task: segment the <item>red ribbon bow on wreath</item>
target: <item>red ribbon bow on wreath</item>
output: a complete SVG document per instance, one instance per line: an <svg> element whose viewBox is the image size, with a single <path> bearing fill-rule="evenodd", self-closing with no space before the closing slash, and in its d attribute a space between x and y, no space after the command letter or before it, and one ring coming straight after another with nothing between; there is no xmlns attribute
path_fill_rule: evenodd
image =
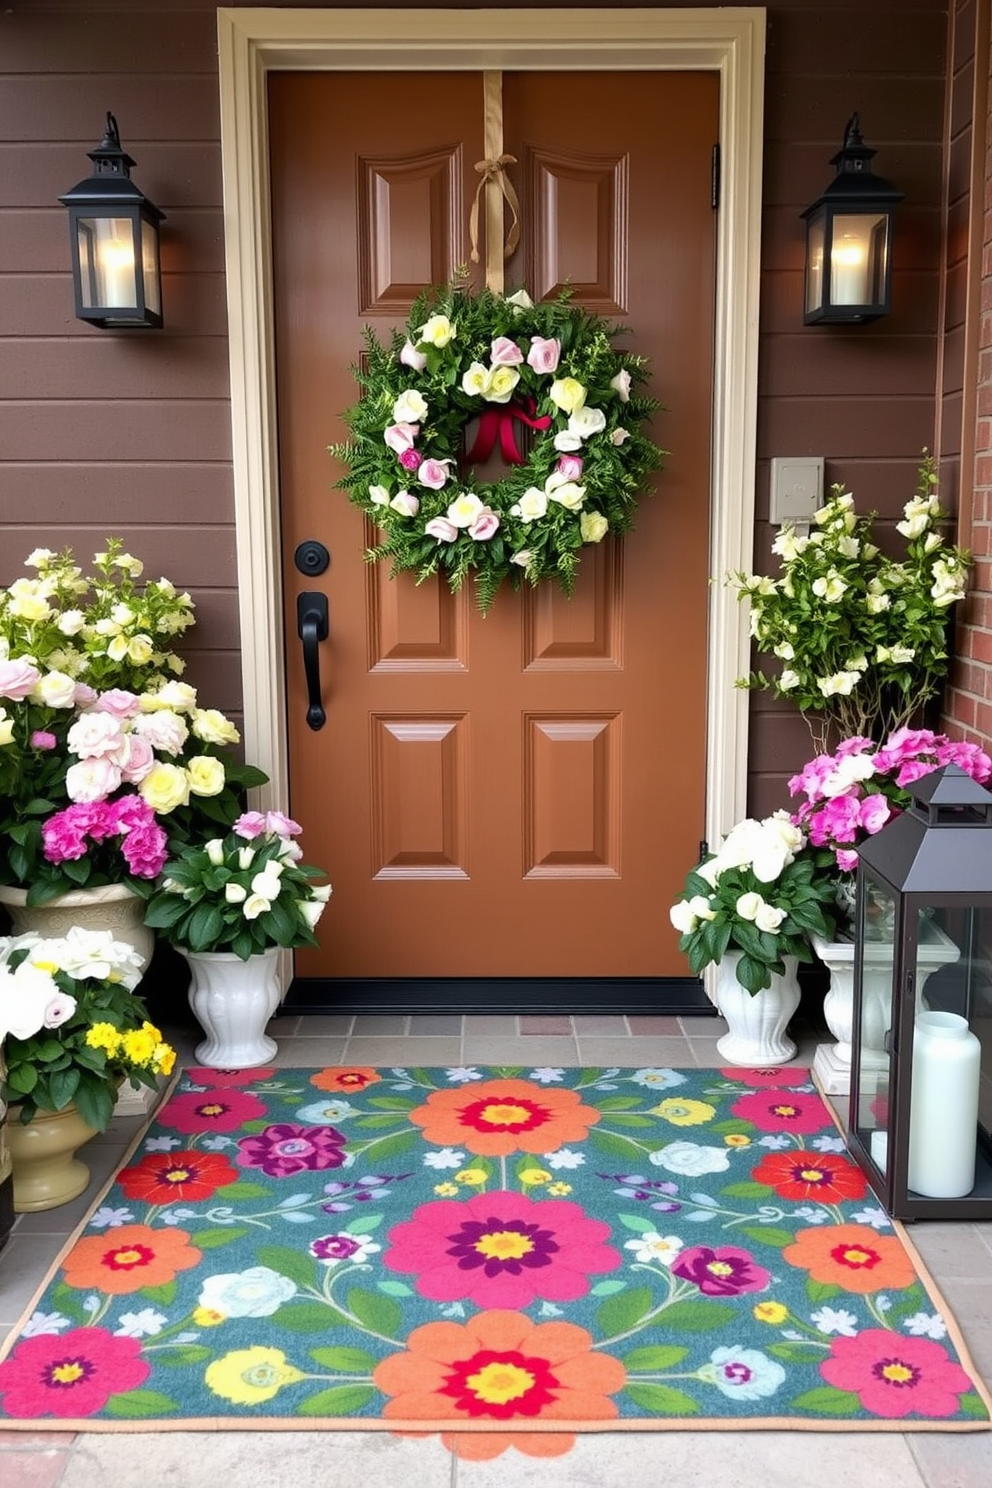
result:
<svg viewBox="0 0 992 1488"><path fill-rule="evenodd" d="M552 420L550 416L535 417L536 403L531 396L522 401L516 400L506 405L489 409L481 416L477 433L472 447L465 456L465 464L483 464L492 454L498 438L501 454L506 463L513 465L523 465L524 459L517 446L515 435L514 420L518 420L530 428L543 431L551 426Z"/></svg>

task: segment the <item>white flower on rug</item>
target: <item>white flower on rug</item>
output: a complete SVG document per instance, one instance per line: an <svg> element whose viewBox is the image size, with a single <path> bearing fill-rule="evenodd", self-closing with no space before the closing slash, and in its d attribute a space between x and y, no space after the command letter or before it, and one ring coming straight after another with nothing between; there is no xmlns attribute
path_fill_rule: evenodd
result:
<svg viewBox="0 0 992 1488"><path fill-rule="evenodd" d="M836 1334L846 1337L855 1337L858 1332L858 1321L856 1315L844 1309L835 1309L825 1306L811 1314L811 1321L820 1332L826 1334Z"/></svg>
<svg viewBox="0 0 992 1488"><path fill-rule="evenodd" d="M442 1148L438 1150L426 1153L423 1157L423 1163L427 1168L440 1170L461 1168L466 1160L466 1154L459 1150L448 1148Z"/></svg>
<svg viewBox="0 0 992 1488"><path fill-rule="evenodd" d="M148 1138L144 1144L144 1150L148 1152L169 1151L182 1145L180 1139L165 1135Z"/></svg>
<svg viewBox="0 0 992 1488"><path fill-rule="evenodd" d="M723 1172L729 1169L729 1155L727 1149L680 1141L671 1144L649 1155L649 1160L653 1165L663 1167L668 1171L689 1177L697 1177L707 1173Z"/></svg>
<svg viewBox="0 0 992 1488"><path fill-rule="evenodd" d="M574 1151L568 1148L562 1148L555 1152L544 1155L544 1160L552 1170L564 1170L575 1169L585 1164L586 1160L584 1153Z"/></svg>
<svg viewBox="0 0 992 1488"><path fill-rule="evenodd" d="M802 1218L807 1224L814 1225L826 1223L831 1219L830 1213L822 1209L812 1206L802 1206L789 1212L789 1217Z"/></svg>
<svg viewBox="0 0 992 1488"><path fill-rule="evenodd" d="M947 1326L940 1314L931 1314L921 1311L905 1319L903 1325L906 1331L914 1336L924 1336L937 1340L943 1339L947 1334Z"/></svg>
<svg viewBox="0 0 992 1488"><path fill-rule="evenodd" d="M541 1084L548 1084L560 1081L564 1078L564 1069L556 1067L541 1067L531 1071L529 1078Z"/></svg>
<svg viewBox="0 0 992 1488"><path fill-rule="evenodd" d="M758 1140L757 1145L774 1150L780 1150L792 1147L793 1143L791 1138L785 1135L771 1134Z"/></svg>
<svg viewBox="0 0 992 1488"><path fill-rule="evenodd" d="M296 1113L296 1120L305 1125L332 1125L354 1114L356 1108L345 1100L324 1100L300 1107Z"/></svg>
<svg viewBox="0 0 992 1488"><path fill-rule="evenodd" d="M877 1230L890 1229L892 1224L885 1212L879 1208L868 1207L852 1215L852 1223L865 1224Z"/></svg>
<svg viewBox="0 0 992 1488"><path fill-rule="evenodd" d="M102 1206L94 1212L88 1223L88 1228L101 1229L117 1227L134 1221L134 1216L130 1210L125 1208L115 1208L108 1206Z"/></svg>
<svg viewBox="0 0 992 1488"><path fill-rule="evenodd" d="M846 1149L846 1143L842 1137L821 1136L814 1139L811 1144L813 1149L824 1153L844 1153Z"/></svg>
<svg viewBox="0 0 992 1488"><path fill-rule="evenodd" d="M754 1400L769 1397L777 1391L785 1380L786 1374L782 1366L758 1350L736 1347L721 1347L712 1352L709 1363L702 1366L697 1373L699 1378L714 1385L726 1396L740 1400Z"/></svg>
<svg viewBox="0 0 992 1488"><path fill-rule="evenodd" d="M637 1238L624 1243L624 1248L633 1250L637 1262L647 1263L656 1260L669 1267L685 1243L677 1236L662 1236L656 1231L646 1231Z"/></svg>
<svg viewBox="0 0 992 1488"><path fill-rule="evenodd" d="M121 1315L119 1325L114 1331L114 1336L137 1338L157 1335L168 1323L167 1317L151 1308L145 1308L138 1312L126 1312Z"/></svg>
<svg viewBox="0 0 992 1488"><path fill-rule="evenodd" d="M239 1273L228 1273L211 1276L204 1281L199 1298L199 1306L227 1317L259 1317L272 1315L297 1292L297 1285L286 1277L268 1267L256 1266Z"/></svg>
<svg viewBox="0 0 992 1488"><path fill-rule="evenodd" d="M35 1311L21 1329L21 1336L25 1338L44 1335L56 1335L70 1326L70 1319L57 1312L47 1313Z"/></svg>
<svg viewBox="0 0 992 1488"><path fill-rule="evenodd" d="M446 1077L453 1083L461 1083L471 1081L480 1080L482 1077L479 1071L472 1067L453 1067L445 1070Z"/></svg>
<svg viewBox="0 0 992 1488"><path fill-rule="evenodd" d="M686 1077L674 1069L666 1068L645 1068L634 1072L631 1078L633 1082L651 1089L668 1089L685 1083Z"/></svg>

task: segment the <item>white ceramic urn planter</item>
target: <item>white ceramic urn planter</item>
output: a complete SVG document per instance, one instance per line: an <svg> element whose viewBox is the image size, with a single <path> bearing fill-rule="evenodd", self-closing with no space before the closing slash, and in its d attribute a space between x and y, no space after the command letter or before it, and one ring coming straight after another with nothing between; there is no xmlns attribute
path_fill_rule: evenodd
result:
<svg viewBox="0 0 992 1488"><path fill-rule="evenodd" d="M195 1058L202 1066L230 1069L253 1068L270 1062L277 1051L277 1043L265 1034L265 1028L281 1001L281 987L278 972L280 947L272 947L245 960L229 952L182 952L190 967L192 978L189 994L190 1005L207 1038L195 1050Z"/></svg>
<svg viewBox="0 0 992 1488"><path fill-rule="evenodd" d="M786 1034L787 1026L799 1005L800 991L797 976L798 958L785 956L785 975L772 973L771 986L752 995L737 981L736 968L740 953L730 951L717 965L716 1000L718 1010L728 1023L728 1032L717 1042L718 1051L728 1064L762 1068L790 1062L797 1053L797 1046Z"/></svg>

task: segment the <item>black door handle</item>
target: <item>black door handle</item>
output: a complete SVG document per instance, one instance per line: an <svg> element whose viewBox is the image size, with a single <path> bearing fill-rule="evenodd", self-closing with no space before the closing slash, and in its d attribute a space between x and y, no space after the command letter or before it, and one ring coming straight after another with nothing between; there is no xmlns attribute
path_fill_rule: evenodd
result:
<svg viewBox="0 0 992 1488"><path fill-rule="evenodd" d="M318 647L320 642L327 639L329 630L327 597L319 591L304 591L297 596L298 633L302 641L304 666L307 687L308 705L306 716L307 726L316 731L323 727L326 721L326 713L322 704Z"/></svg>

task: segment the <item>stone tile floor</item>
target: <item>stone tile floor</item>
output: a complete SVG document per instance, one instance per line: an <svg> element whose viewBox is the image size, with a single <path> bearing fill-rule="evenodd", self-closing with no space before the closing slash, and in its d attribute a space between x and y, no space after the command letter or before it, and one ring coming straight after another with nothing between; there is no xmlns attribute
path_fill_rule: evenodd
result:
<svg viewBox="0 0 992 1488"><path fill-rule="evenodd" d="M384 1433L285 1432L37 1433L4 1432L0 1418L0 1485L4 1488L209 1488L221 1480L255 1482L267 1488L354 1488L357 1479L384 1488L620 1488L752 1488L988 1488L992 1481L992 1432L636 1432L580 1437L573 1451L558 1460L528 1459L512 1450L490 1463L459 1462L433 1440L403 1440ZM345 1061L371 1065L496 1063L710 1067L720 1063L715 1044L725 1025L713 1018L440 1016L408 1017L307 1016L277 1019L270 1030L279 1041L278 1064L305 1067ZM0 1339L14 1326L69 1233L86 1212L99 1185L113 1172L142 1118L119 1118L87 1148L93 1179L88 1195L55 1211L19 1217L0 1263ZM977 1368L992 1383L992 1223L924 1223L910 1231L964 1332ZM823 1032L803 1023L792 1030L800 1044L797 1063L810 1063ZM192 1063L197 1034L190 1025L167 1029L184 1062Z"/></svg>

